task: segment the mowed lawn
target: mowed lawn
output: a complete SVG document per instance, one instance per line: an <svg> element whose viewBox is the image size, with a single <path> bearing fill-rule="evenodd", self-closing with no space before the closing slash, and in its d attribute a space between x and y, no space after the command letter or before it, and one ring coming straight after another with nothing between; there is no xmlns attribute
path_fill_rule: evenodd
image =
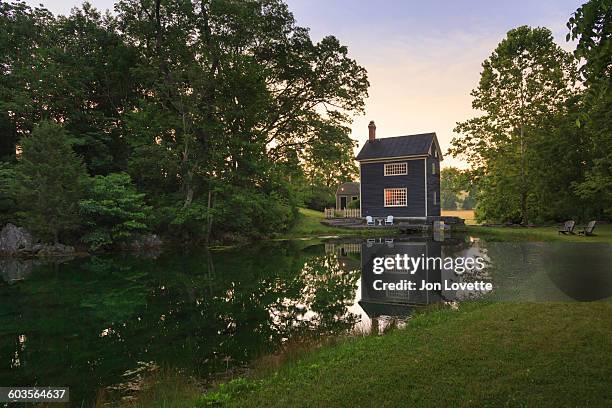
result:
<svg viewBox="0 0 612 408"><path fill-rule="evenodd" d="M578 231L582 231L581 224L578 224L573 235L567 235L559 234L558 230L561 229L561 225L557 226L535 227L488 227L476 225L467 225L467 233L473 235L489 240L498 241L547 241L570 242L579 242L583 243L602 242L612 243L612 224L598 224L594 230L595 236L587 236L579 235Z"/></svg>
<svg viewBox="0 0 612 408"><path fill-rule="evenodd" d="M456 216L466 219L466 232L471 235L497 241L550 241L573 242L607 242L612 243L612 224L598 224L595 229L595 236L582 236L577 234L582 228L583 224L577 224L574 235L562 235L557 232L562 226L528 227L488 227L476 225L473 210L464 210L448 211L444 210L441 215ZM324 217L323 212L300 208L300 217L291 230L280 236L285 239L300 238L335 235L340 236L380 236L397 234L398 230L388 229L363 229L351 230L344 228L334 228L322 224Z"/></svg>
<svg viewBox="0 0 612 408"><path fill-rule="evenodd" d="M596 302L592 303L531 303L463 304L460 311L445 309L432 311L414 318L405 329L392 332L384 336L373 336L347 340L337 345L325 347L308 354L300 360L284 364L276 371L260 379L236 380L196 400L185 401L185 406L207 406L211 404L240 407L280 407L467 406L481 407L514 406L563 407L612 406L612 358L612 302Z"/></svg>
<svg viewBox="0 0 612 408"><path fill-rule="evenodd" d="M325 220L323 212L303 208L299 208L299 217L296 223L288 232L281 234L280 238L289 239L328 236L379 236L392 235L398 232L396 229L353 229L330 227L321 223Z"/></svg>

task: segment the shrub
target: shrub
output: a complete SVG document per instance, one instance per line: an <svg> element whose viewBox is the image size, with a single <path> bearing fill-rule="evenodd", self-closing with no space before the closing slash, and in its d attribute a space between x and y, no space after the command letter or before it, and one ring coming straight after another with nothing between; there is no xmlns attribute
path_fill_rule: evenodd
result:
<svg viewBox="0 0 612 408"><path fill-rule="evenodd" d="M309 194L304 198L304 203L307 208L312 209L318 211L322 211L326 208L331 208L335 207L335 195L328 188L320 186L314 186Z"/></svg>
<svg viewBox="0 0 612 408"><path fill-rule="evenodd" d="M138 193L131 180L130 175L123 173L112 173L106 176L96 176L92 180L87 199L80 201L79 205L80 211L89 230L82 240L94 250L127 241L136 233L141 233L147 231L151 207L145 205L144 194Z"/></svg>
<svg viewBox="0 0 612 408"><path fill-rule="evenodd" d="M291 227L297 218L298 214L296 205L282 195L275 191L267 193L249 189L234 187L227 187L215 196L213 214L213 234L218 235L226 233L239 234L245 237L261 237L285 231Z"/></svg>

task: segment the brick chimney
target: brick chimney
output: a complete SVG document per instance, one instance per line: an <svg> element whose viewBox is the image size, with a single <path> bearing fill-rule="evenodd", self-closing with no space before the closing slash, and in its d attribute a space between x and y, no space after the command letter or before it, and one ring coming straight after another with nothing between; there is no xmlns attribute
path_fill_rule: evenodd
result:
<svg viewBox="0 0 612 408"><path fill-rule="evenodd" d="M376 138L376 126L374 122L375 121L370 121L368 126L369 132L369 141L374 141Z"/></svg>

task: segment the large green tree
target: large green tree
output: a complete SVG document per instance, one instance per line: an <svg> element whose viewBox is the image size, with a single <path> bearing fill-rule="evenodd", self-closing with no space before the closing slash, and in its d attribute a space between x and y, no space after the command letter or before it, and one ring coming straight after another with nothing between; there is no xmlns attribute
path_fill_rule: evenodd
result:
<svg viewBox="0 0 612 408"><path fill-rule="evenodd" d="M581 100L581 111L577 123L583 130L585 145L588 150L587 158L584 162L584 178L575 182L574 186L577 193L584 197L594 216L612 216L612 24L612 0L591 0L580 7L569 20L568 25L570 32L566 39L578 40L574 55L583 62L580 68L581 78L585 86Z"/></svg>
<svg viewBox="0 0 612 408"><path fill-rule="evenodd" d="M347 56L347 49L333 37L325 37L318 43L312 42L306 29L297 26L286 5L279 0L253 0L240 2L219 0L177 2L164 0L121 0L116 7L121 31L128 42L138 44L142 63L137 71L146 89L138 109L129 115L130 143L134 150L130 171L138 182L150 184L153 189L162 186L179 194L185 207L204 195L216 184L267 185L274 164L296 157L302 163L320 159L306 153L316 148L316 144L327 143L350 151L352 147L348 133L344 130L352 112L361 111L368 84L365 70Z"/></svg>
<svg viewBox="0 0 612 408"><path fill-rule="evenodd" d="M534 180L538 180L537 167L533 164L554 158L541 156L536 147L545 123L551 123L551 118L557 115L563 115L567 108L566 101L574 94L575 76L575 63L573 57L554 43L551 32L545 28L533 28L522 26L508 32L506 37L496 48L489 58L484 61L479 86L470 93L474 97L472 107L484 114L457 124L455 131L463 136L453 139L451 153L455 156L463 156L472 166L480 186L479 207L481 218L504 220L518 220L527 224L541 204L534 188Z"/></svg>
<svg viewBox="0 0 612 408"><path fill-rule="evenodd" d="M81 158L77 156L70 146L67 135L61 126L50 122L43 122L35 128L30 137L24 139L22 143L22 150L17 170L17 181L16 185L19 208L23 222L29 229L43 238L58 241L62 233L70 232L79 227L80 223L78 208L78 202L84 195L84 188L87 181L87 173Z"/></svg>
<svg viewBox="0 0 612 408"><path fill-rule="evenodd" d="M33 8L28 6L23 2L0 2L0 158L14 159L18 140L21 135L31 130L34 124L40 120L43 105L38 105L31 86L37 84L41 78L36 76L36 70L32 68L37 66L38 50L45 47L51 43L50 27L54 19L53 15L47 10L41 7Z"/></svg>

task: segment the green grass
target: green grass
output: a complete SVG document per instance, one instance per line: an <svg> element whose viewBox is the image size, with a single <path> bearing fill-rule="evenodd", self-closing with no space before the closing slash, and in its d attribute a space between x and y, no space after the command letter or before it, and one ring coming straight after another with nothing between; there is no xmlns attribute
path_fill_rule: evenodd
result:
<svg viewBox="0 0 612 408"><path fill-rule="evenodd" d="M612 304L601 303L546 304L493 304L482 307L467 306L465 311L440 310L419 317L410 323L408 329L396 331L384 337L369 337L322 349L295 363L284 366L274 374L260 380L240 380L223 387L213 395L228 406L252 407L367 406L603 406L611 403L609 385L612 378Z"/></svg>
<svg viewBox="0 0 612 408"><path fill-rule="evenodd" d="M291 407L450 406L610 406L612 396L609 391L612 374L612 302L588 303L499 303L493 304L463 303L459 311L442 308L416 316L405 329L394 331L384 336L373 336L351 339L307 353L298 359L282 363L278 369L261 377L233 380L200 397L189 387L184 392L176 392L177 386L172 386L171 398L144 396L145 404L130 406L181 407L228 406L233 407Z"/></svg>
<svg viewBox="0 0 612 408"><path fill-rule="evenodd" d="M596 235L587 237L577 235L561 235L557 232L560 226L526 228L518 227L514 228L508 227L487 227L475 225L469 225L465 227L468 234L480 237L484 239L498 241L550 241L573 242L607 242L612 243L612 224L598 224L595 230ZM355 230L331 227L321 224L324 219L323 212L300 208L300 217L292 229L278 238L291 239L324 236L388 236L398 234L398 229L359 229ZM576 227L576 232L582 229Z"/></svg>
<svg viewBox="0 0 612 408"><path fill-rule="evenodd" d="M532 228L512 227L499 227L467 226L467 234L474 235L488 240L505 241L550 241L573 242L605 242L612 243L612 224L600 224L596 226L594 233L597 235L585 237L577 234L582 228L575 228L576 235L564 235L557 233L561 226L537 227Z"/></svg>
<svg viewBox="0 0 612 408"><path fill-rule="evenodd" d="M324 219L324 213L317 211L303 208L299 208L300 215L298 220L291 230L282 235L278 238L289 239L323 236L386 236L393 235L398 233L397 229L350 229L334 227L330 227L321 223Z"/></svg>

